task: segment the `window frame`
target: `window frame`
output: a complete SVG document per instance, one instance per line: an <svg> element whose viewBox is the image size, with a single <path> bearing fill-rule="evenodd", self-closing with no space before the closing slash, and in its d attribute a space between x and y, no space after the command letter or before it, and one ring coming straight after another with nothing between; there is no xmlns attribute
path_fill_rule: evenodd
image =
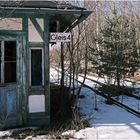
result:
<svg viewBox="0 0 140 140"><path fill-rule="evenodd" d="M29 83L30 87L43 87L44 85L44 48L42 47L30 47L29 50ZM31 51L34 50L41 50L42 54L42 85L32 85L31 80Z"/></svg>

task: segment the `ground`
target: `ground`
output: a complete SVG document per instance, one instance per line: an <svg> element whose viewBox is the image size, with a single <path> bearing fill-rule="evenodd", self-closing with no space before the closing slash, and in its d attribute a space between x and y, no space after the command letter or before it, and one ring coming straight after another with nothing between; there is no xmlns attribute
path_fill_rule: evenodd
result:
<svg viewBox="0 0 140 140"><path fill-rule="evenodd" d="M87 128L81 130L77 132L73 131L69 131L68 134L72 132L73 138L70 139L82 139L103 140L139 140L140 138L140 118L138 118L133 115L132 115L126 111L115 105L108 105L104 103L104 101L105 99L99 96L97 96L97 105L98 111L94 110L95 106L94 101L95 94L91 90L86 88L82 88L81 94L85 96L85 98L81 98L78 103L78 105L80 108L82 117L83 117L89 120L90 126L91 127ZM33 136L27 137L26 139L30 138L37 139L45 139L48 137L45 135L41 135L43 136L37 136L33 138ZM0 136L5 135L10 135L11 130L3 131L0 132Z"/></svg>
<svg viewBox="0 0 140 140"><path fill-rule="evenodd" d="M81 109L81 114L89 120L91 126L92 127L81 130L80 131L75 133L74 136L77 139L83 139L102 140L124 140L122 139L129 140L139 140L140 138L140 118L136 117L135 116L120 108L115 105L108 105L104 103L104 101L105 99L99 96L97 97L98 103L97 102L98 111L95 111L94 109L95 105L94 104L94 100L95 94L90 89L84 88L82 90L82 94L86 97L81 99L80 100L79 105Z"/></svg>
<svg viewBox="0 0 140 140"><path fill-rule="evenodd" d="M71 140L73 139L82 140L82 139L87 140L91 139L92 140L140 140L140 118L139 118L135 116L115 105L109 105L105 104L105 100L102 96L97 96L94 92L87 88L83 87L81 93L84 97L85 98L80 98L78 102L77 103L80 109L81 115L81 117L86 119L89 121L90 127L81 130L77 132L75 130L71 130L64 133L62 134L65 135L69 135L71 136ZM135 104L134 98L130 99L124 97L123 99L125 103L126 104L135 108L137 107L137 103ZM25 138L26 139L46 139L49 137L46 135L42 135L32 136L32 135ZM0 131L0 137L8 135L10 135L12 132L17 130L8 130L6 131ZM57 72L53 69L51 69L52 76L56 78L57 77ZM95 86L94 84L87 80L86 81L87 84L93 87ZM98 110L95 110L95 95L97 99L97 106ZM103 79L100 79L100 82L103 82ZM131 86L129 82L128 81L129 86ZM96 79L96 77L93 78ZM138 87L137 84L136 87Z"/></svg>

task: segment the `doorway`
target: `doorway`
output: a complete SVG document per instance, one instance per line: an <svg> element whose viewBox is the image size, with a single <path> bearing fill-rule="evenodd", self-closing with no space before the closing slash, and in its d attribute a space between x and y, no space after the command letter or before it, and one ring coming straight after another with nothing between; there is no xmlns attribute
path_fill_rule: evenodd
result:
<svg viewBox="0 0 140 140"><path fill-rule="evenodd" d="M17 126L22 124L22 99L22 93L23 95L22 87L23 89L22 80L23 82L22 74L23 70L22 72L21 66L23 65L22 59L23 60L22 50L23 48L22 37L19 36L21 35L17 35L13 34L15 35L0 35L0 128Z"/></svg>

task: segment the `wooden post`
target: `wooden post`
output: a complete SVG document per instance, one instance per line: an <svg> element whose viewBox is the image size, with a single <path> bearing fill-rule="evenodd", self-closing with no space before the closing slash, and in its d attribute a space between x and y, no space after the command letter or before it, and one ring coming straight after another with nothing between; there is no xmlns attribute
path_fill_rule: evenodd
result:
<svg viewBox="0 0 140 140"><path fill-rule="evenodd" d="M48 122L50 125L50 66L49 51L49 15L46 14L44 18L44 60L45 58L44 65L44 76L45 80L44 78L45 93L45 106L46 104L45 108L46 107L45 111L46 109L46 113L48 117Z"/></svg>
<svg viewBox="0 0 140 140"><path fill-rule="evenodd" d="M27 111L28 105L28 89L27 91L29 83L28 81L29 81L27 77L30 77L28 76L28 72L27 72L29 67L28 63L27 59L28 61L28 17L23 17L22 22L22 31L25 32L26 38L25 36L25 41L23 41L23 45L25 45L25 46L24 50L23 48L24 54L22 54L23 58L24 71L23 76L23 88L22 103L22 112L23 120L23 124L26 124L27 123L27 119L28 109Z"/></svg>
<svg viewBox="0 0 140 140"><path fill-rule="evenodd" d="M60 46L61 44L61 58L60 56L61 60L60 58L61 62L60 61L61 64L61 77L60 81L61 89L61 94L63 92L64 86L64 46L62 42L61 42ZM60 24L59 20L56 21L56 25L57 27L56 28L57 32L60 32Z"/></svg>

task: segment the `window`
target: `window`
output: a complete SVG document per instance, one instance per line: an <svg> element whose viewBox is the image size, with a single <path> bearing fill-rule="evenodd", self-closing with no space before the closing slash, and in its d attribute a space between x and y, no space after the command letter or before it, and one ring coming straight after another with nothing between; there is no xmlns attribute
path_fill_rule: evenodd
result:
<svg viewBox="0 0 140 140"><path fill-rule="evenodd" d="M1 59L0 68L0 83L11 83L16 82L16 41L0 41L0 61Z"/></svg>
<svg viewBox="0 0 140 140"><path fill-rule="evenodd" d="M30 85L33 86L42 86L43 84L43 58L42 49L40 48L31 48L30 51Z"/></svg>

